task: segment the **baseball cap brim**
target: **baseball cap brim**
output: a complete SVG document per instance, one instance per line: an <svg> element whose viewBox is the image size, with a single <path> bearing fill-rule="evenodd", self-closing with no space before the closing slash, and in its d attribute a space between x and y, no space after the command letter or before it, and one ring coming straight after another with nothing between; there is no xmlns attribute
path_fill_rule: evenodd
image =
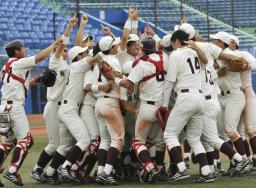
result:
<svg viewBox="0 0 256 188"><path fill-rule="evenodd" d="M112 46L111 47L115 45L118 45L120 42L120 37L119 37L115 38L115 40L113 42Z"/></svg>
<svg viewBox="0 0 256 188"><path fill-rule="evenodd" d="M84 41L88 38L90 38L90 40L93 40L93 36L89 35L86 35L83 39L82 41Z"/></svg>
<svg viewBox="0 0 256 188"><path fill-rule="evenodd" d="M217 35L216 37L216 34L211 34L209 35L211 39L219 39Z"/></svg>

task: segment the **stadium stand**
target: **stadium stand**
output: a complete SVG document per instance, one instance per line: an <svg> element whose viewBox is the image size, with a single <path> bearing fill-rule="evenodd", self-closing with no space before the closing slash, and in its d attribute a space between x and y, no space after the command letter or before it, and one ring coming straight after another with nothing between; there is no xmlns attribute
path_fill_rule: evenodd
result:
<svg viewBox="0 0 256 188"><path fill-rule="evenodd" d="M86 12L94 11L127 9L131 6L137 6L140 10L140 17L147 22L154 22L154 6L153 1L149 2L138 0L131 1L127 0L123 1L117 0L110 0L104 1L100 0L96 1L88 0L90 1L81 0L80 8ZM167 31L172 31L175 25L179 24L181 16L180 9L180 2L177 0L166 0L162 1L157 1L157 8L156 12L157 16L157 26ZM187 17L190 23L195 26L200 33L206 38L208 37L207 18L205 14L194 9L194 8L184 5L183 8L183 15ZM236 29L235 33L239 38L241 42L241 48L246 49L256 45L256 38L240 30ZM210 17L210 22L209 33L215 33L219 31L224 31L232 33L232 27L220 21ZM75 2L67 1L63 1L63 8L75 8ZM201 0L194 0L200 4ZM223 15L225 12L223 10Z"/></svg>
<svg viewBox="0 0 256 188"><path fill-rule="evenodd" d="M255 0L234 0L232 1L233 5L232 6L231 1L221 0L208 0L208 10L210 14L217 18L222 20L227 23L231 24L232 22L232 10L233 8L233 12L234 20L233 21L235 26L241 27L242 26L246 26L251 27L256 26L256 7ZM205 12L207 8L207 1L205 0L185 0L185 3L197 8L202 11Z"/></svg>

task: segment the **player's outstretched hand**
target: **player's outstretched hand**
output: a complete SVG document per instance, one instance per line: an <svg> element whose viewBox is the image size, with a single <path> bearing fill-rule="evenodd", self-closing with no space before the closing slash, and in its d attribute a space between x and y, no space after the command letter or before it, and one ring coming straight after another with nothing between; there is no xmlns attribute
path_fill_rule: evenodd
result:
<svg viewBox="0 0 256 188"><path fill-rule="evenodd" d="M102 25L102 29L101 30L105 35L109 36L113 36L113 34L110 29L110 28Z"/></svg>
<svg viewBox="0 0 256 188"><path fill-rule="evenodd" d="M146 34L147 35L152 36L152 38L155 34L151 27L150 28L149 24L146 24L146 26L144 30L144 31Z"/></svg>
<svg viewBox="0 0 256 188"><path fill-rule="evenodd" d="M139 16L139 12L137 8L137 7L133 10L132 15L132 20L137 21L138 21Z"/></svg>
<svg viewBox="0 0 256 188"><path fill-rule="evenodd" d="M83 15L81 18L81 24L86 25L88 22L88 16L87 15Z"/></svg>
<svg viewBox="0 0 256 188"><path fill-rule="evenodd" d="M73 27L75 26L78 20L76 16L76 13L71 19L70 17L69 24L72 28Z"/></svg>
<svg viewBox="0 0 256 188"><path fill-rule="evenodd" d="M188 40L190 41L184 41L184 43L188 45L188 47L194 50L196 50L198 48L194 41L192 40Z"/></svg>

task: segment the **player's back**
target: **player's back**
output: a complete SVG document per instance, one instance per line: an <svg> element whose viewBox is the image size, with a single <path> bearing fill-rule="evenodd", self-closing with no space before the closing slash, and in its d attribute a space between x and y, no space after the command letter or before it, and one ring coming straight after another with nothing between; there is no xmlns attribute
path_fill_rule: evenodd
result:
<svg viewBox="0 0 256 188"><path fill-rule="evenodd" d="M196 89L201 90L201 69L198 57L195 51L187 47L181 47L183 48L178 48L176 51L171 54L169 60L172 65L173 62L173 66L170 66L175 70L168 70L169 76L173 78L169 81L173 81L176 82L175 88L174 89L176 92L182 89Z"/></svg>

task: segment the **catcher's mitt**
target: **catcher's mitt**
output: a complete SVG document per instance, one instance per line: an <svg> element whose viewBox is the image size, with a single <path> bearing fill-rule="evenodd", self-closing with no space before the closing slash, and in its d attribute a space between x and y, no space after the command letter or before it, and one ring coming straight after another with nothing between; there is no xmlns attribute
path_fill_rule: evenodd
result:
<svg viewBox="0 0 256 188"><path fill-rule="evenodd" d="M100 69L102 74L106 77L104 78L110 79L114 79L115 77L114 72L113 74L112 68L109 64L104 61L102 61L100 65Z"/></svg>
<svg viewBox="0 0 256 188"><path fill-rule="evenodd" d="M248 64L245 60L241 58L242 59L238 59L230 62L229 65L229 71L234 72L240 72L246 70L248 66Z"/></svg>
<svg viewBox="0 0 256 188"><path fill-rule="evenodd" d="M163 131L165 130L166 125L169 115L170 111L168 110L164 107L159 107L157 111L156 110L156 115L158 123L158 124Z"/></svg>
<svg viewBox="0 0 256 188"><path fill-rule="evenodd" d="M40 77L40 82L47 87L52 87L55 83L57 74L56 71L55 71L51 69L46 69L46 70Z"/></svg>

